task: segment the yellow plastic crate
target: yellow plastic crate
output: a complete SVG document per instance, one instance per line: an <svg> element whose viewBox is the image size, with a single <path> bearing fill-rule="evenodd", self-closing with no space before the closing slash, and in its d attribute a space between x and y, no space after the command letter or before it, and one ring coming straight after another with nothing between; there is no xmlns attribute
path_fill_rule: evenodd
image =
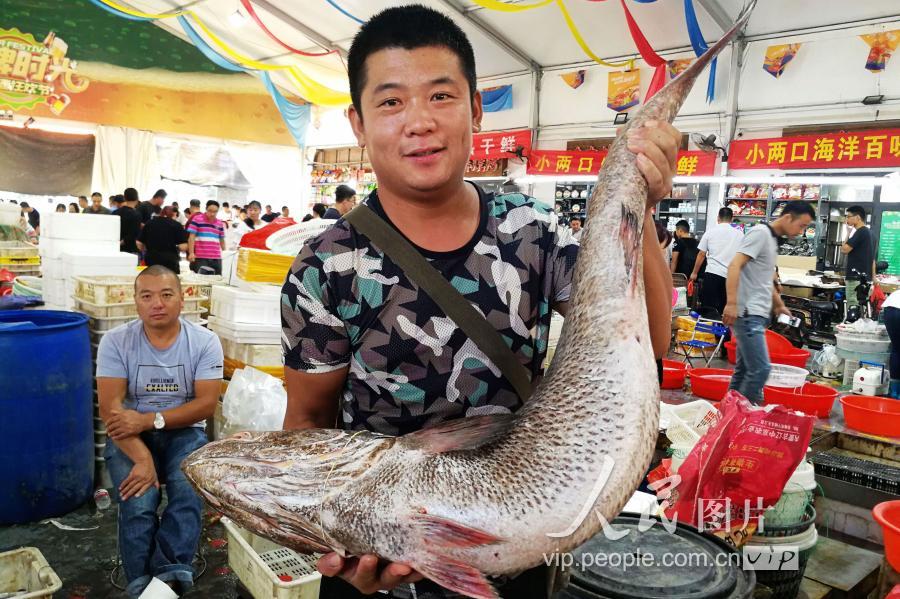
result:
<svg viewBox="0 0 900 599"><path fill-rule="evenodd" d="M238 577L256 599L317 599L319 595L321 576L314 566L321 555L316 554L304 555L276 544L239 527L227 517L223 517L221 521L225 528L228 536L228 563Z"/></svg>
<svg viewBox="0 0 900 599"><path fill-rule="evenodd" d="M294 257L250 248L240 248L238 253L237 276L245 281L281 284L285 281L288 272L294 260Z"/></svg>
<svg viewBox="0 0 900 599"><path fill-rule="evenodd" d="M40 259L38 246L29 243L18 241L0 241L0 263L14 261L14 263L23 263L19 260L29 259L34 261L28 263L40 263Z"/></svg>

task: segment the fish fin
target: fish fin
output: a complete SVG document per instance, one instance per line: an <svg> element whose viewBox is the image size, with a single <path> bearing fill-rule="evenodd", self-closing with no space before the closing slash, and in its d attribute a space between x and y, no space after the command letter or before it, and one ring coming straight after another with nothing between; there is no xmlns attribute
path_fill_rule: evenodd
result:
<svg viewBox="0 0 900 599"><path fill-rule="evenodd" d="M497 592L482 572L472 566L438 555L432 555L425 562L413 563L414 569L430 580L451 591L463 594L473 599L499 599Z"/></svg>
<svg viewBox="0 0 900 599"><path fill-rule="evenodd" d="M422 533L424 540L431 544L443 547L462 548L493 544L503 540L484 531L470 527L450 519L432 515L416 513L411 517Z"/></svg>
<svg viewBox="0 0 900 599"><path fill-rule="evenodd" d="M486 444L497 440L506 434L515 420L515 416L511 414L493 414L489 415L476 416L455 420L405 435L401 438L401 442L409 448L422 450L428 453L437 454L451 451L476 449Z"/></svg>

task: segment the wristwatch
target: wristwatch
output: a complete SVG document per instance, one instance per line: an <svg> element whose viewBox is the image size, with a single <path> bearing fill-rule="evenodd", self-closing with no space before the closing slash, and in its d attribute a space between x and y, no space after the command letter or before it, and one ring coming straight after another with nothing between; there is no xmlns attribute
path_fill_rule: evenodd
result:
<svg viewBox="0 0 900 599"><path fill-rule="evenodd" d="M155 417L153 423L155 429L160 430L164 429L166 423L164 418L161 412L156 412Z"/></svg>

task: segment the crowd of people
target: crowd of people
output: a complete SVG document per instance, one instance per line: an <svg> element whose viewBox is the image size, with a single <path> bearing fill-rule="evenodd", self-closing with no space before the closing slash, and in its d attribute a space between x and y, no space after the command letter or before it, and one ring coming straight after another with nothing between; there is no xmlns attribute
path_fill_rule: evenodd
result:
<svg viewBox="0 0 900 599"><path fill-rule="evenodd" d="M120 251L135 254L148 266L161 265L179 274L182 253L186 255L192 271L205 274L222 274L222 251L237 249L244 235L273 223L295 224L288 206L282 206L280 212L275 212L271 204L263 206L257 201L251 201L244 206L209 199L201 211L201 200L191 199L183 211L176 200L166 205L168 194L164 189L157 190L149 200L141 201L136 188L127 188L121 193L108 196L108 206L104 206L102 193L94 192L91 197L79 196L77 202L56 204L55 212L81 214L114 215L120 218ZM341 184L336 191L334 208L321 203L313 204L311 212L302 218L302 222L321 218L337 220L356 205L356 190ZM27 202L21 202L22 216L20 225L32 239L37 239L40 234L40 213Z"/></svg>

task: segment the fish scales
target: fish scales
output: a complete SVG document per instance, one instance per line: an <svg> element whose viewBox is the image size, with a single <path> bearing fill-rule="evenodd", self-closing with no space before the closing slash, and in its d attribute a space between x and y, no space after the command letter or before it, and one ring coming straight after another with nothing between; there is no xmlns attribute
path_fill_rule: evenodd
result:
<svg viewBox="0 0 900 599"><path fill-rule="evenodd" d="M611 146L591 199L572 284L570 307L552 365L526 405L515 416L476 416L397 438L372 433L319 430L246 433L209 444L186 459L183 470L204 498L243 527L301 552L336 551L345 555L376 554L388 560L408 564L444 587L476 599L497 597L485 575L511 575L540 564L550 554L573 550L598 532L604 519L614 519L638 486L651 459L658 428L659 391L649 334L642 275L641 245L647 187L623 134ZM626 131L652 120L671 122L701 71L745 24L755 4L754 0L727 34L674 81L657 93L626 125Z"/></svg>

